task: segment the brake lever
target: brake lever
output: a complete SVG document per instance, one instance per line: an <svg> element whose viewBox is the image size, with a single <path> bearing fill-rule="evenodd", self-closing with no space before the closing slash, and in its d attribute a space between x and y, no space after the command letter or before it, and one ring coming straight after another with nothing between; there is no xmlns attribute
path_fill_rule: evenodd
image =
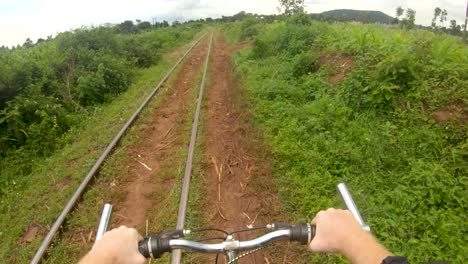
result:
<svg viewBox="0 0 468 264"><path fill-rule="evenodd" d="M162 239L177 239L181 238L185 236L184 230L180 229L176 229L178 230L173 230L165 231L157 235Z"/></svg>

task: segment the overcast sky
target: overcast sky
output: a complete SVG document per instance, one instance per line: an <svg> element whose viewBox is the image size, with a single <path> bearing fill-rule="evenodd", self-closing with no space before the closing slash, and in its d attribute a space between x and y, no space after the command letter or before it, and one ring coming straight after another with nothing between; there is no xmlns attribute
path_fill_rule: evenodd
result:
<svg viewBox="0 0 468 264"><path fill-rule="evenodd" d="M99 25L105 23L117 23L127 20L133 20L138 19L150 21L152 17L157 17L160 21L164 19L171 20L175 19L184 20L209 17L219 17L223 15L233 15L243 10L247 12L262 14L277 14L278 0L0 0L0 45L10 46L23 43L29 36L34 42L39 38L45 38L50 35L84 26ZM306 9L308 13L315 13L335 9L378 10L394 17L396 7L401 6L405 8L409 7L416 10L416 23L420 24L429 25L433 15L434 8L438 6L448 11L448 20L455 19L459 24L464 23L464 18L467 0L306 0Z"/></svg>

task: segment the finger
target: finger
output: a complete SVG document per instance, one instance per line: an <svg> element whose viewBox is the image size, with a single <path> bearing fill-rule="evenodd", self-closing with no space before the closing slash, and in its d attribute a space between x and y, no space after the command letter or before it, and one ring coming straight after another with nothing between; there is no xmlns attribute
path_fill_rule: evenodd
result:
<svg viewBox="0 0 468 264"><path fill-rule="evenodd" d="M133 228L131 229L132 231L133 236L137 238L139 240L143 240L143 238L140 233L135 229Z"/></svg>
<svg viewBox="0 0 468 264"><path fill-rule="evenodd" d="M319 252L320 250L319 251L317 240L312 240L308 247L310 251L311 250L313 252Z"/></svg>
<svg viewBox="0 0 468 264"><path fill-rule="evenodd" d="M321 218L326 214L326 211L322 211L324 210L320 211L319 211L314 218L311 223L314 224L316 224L319 220Z"/></svg>

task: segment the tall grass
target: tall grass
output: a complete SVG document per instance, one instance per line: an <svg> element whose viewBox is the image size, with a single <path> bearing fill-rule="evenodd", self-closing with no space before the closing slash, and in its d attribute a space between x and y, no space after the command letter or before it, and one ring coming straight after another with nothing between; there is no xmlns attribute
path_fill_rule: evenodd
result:
<svg viewBox="0 0 468 264"><path fill-rule="evenodd" d="M311 219L318 211L336 205L335 185L343 180L348 184L364 216L371 226L375 235L395 254L408 256L411 262L446 260L452 263L462 263L467 256L464 246L467 242L466 207L468 176L467 160L468 150L466 122L461 117L439 122L433 117L437 111L448 109L458 116L466 116L468 77L468 49L458 38L421 31L404 31L371 25L357 26L344 24L334 25L313 22L298 24L293 19L269 24L258 23L259 33L252 38L252 48L237 55L234 63L249 91L249 98L257 123L264 130L265 139L271 142L275 163L275 172L285 206L299 218ZM338 74L330 64L341 62L318 62L326 53L339 57L350 57L353 61L353 69L342 81L334 85L328 82L328 77ZM327 261L323 256L313 256L316 262ZM226 29L232 36L239 31L234 23L234 30ZM300 57L307 56L309 62Z"/></svg>

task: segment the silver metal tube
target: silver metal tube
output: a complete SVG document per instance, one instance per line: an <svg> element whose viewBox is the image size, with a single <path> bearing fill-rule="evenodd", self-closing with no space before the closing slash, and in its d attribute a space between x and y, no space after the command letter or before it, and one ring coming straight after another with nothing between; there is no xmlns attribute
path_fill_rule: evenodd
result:
<svg viewBox="0 0 468 264"><path fill-rule="evenodd" d="M281 240L289 239L290 237L290 231L289 229L285 229L283 230L279 230L268 233L258 238L252 240L244 241L240 241L238 250L246 250L253 249L257 248L274 241Z"/></svg>
<svg viewBox="0 0 468 264"><path fill-rule="evenodd" d="M365 231L370 232L370 227L364 223L364 222L355 204L353 199L346 186L344 183L337 184L337 188L347 209L351 212L362 227Z"/></svg>
<svg viewBox="0 0 468 264"><path fill-rule="evenodd" d="M193 48L197 45L206 34L205 33L197 40L175 64L167 73L151 93L130 118L127 122L104 151L88 173L67 204L52 226L49 232L42 243L31 262L31 264L36 264L40 262L46 250L68 214L72 209L77 201L81 196L88 184L116 145L120 140L126 131L134 121L142 110L152 98L174 70L182 61Z"/></svg>
<svg viewBox="0 0 468 264"><path fill-rule="evenodd" d="M110 204L105 204L103 209L100 221L96 235L95 242L99 240L102 236L108 229L111 218L112 212L112 205Z"/></svg>
<svg viewBox="0 0 468 264"><path fill-rule="evenodd" d="M189 145L188 153L183 181L180 201L178 215L177 220L176 229L182 229L184 228L186 213L188 197L190 181L191 177L192 164L196 140L198 127L198 123L203 95L203 93L208 65L211 49L213 34L212 32L210 39L202 80L201 81L195 114L191 132L191 137ZM181 250L174 250L172 253L172 257L171 264L179 264L181 260Z"/></svg>
<svg viewBox="0 0 468 264"><path fill-rule="evenodd" d="M190 241L182 239L171 239L169 242L171 249L182 249L193 250L198 252L213 253L223 253L225 247L224 243L210 244L205 244L200 242Z"/></svg>
<svg viewBox="0 0 468 264"><path fill-rule="evenodd" d="M285 240L289 239L290 235L290 230L288 229L286 230L279 230L271 232L262 236L258 238L246 241L241 241L235 240L229 241L225 241L221 243L211 244L207 244L199 242L191 241L183 239L171 239L169 242L171 249L184 249L191 250L199 252L212 253L223 253L227 251L238 251L254 249L275 241L280 240Z"/></svg>

